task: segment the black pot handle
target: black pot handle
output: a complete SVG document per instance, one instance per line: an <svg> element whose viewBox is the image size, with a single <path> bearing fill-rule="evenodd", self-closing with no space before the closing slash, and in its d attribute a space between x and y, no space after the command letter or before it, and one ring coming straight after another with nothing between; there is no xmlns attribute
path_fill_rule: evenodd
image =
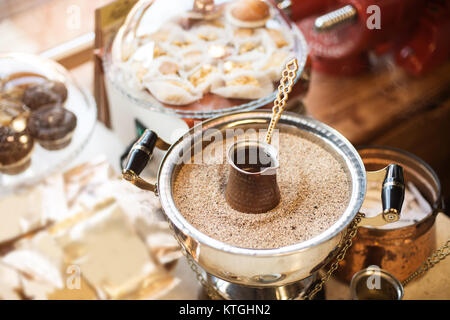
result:
<svg viewBox="0 0 450 320"><path fill-rule="evenodd" d="M386 174L383 182L381 195L382 201L383 215L384 219L388 222L394 222L398 220L400 216L401 209L403 204L405 193L405 184L404 180L403 169L400 165L394 164L390 164L386 169Z"/></svg>
<svg viewBox="0 0 450 320"><path fill-rule="evenodd" d="M128 181L140 188L143 189L152 191L156 193L156 185L148 182L143 179L139 176L146 166L151 159L153 154L153 151L159 139L156 133L152 130L146 129L139 139L134 143L129 152L122 173L123 178Z"/></svg>
<svg viewBox="0 0 450 320"><path fill-rule="evenodd" d="M386 167L377 171L367 171L367 179L371 181L375 181L381 184L382 212L373 217L363 217L361 220L360 225L365 226L382 226L399 220L405 193L405 184L404 180L403 167L397 164L391 164Z"/></svg>
<svg viewBox="0 0 450 320"><path fill-rule="evenodd" d="M148 129L146 129L139 139L135 142L131 149L129 153L124 167L124 171L133 171L138 176L144 169L152 157L154 148L155 148L158 137L156 133Z"/></svg>

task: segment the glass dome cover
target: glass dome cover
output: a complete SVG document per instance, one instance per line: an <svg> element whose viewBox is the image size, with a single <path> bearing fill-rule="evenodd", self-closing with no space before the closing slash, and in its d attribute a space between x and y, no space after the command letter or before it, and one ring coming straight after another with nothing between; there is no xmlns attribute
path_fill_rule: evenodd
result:
<svg viewBox="0 0 450 320"><path fill-rule="evenodd" d="M256 109L273 101L282 69L286 61L294 56L298 59L299 69L297 80L305 66L307 58L307 47L303 36L296 26L290 22L286 15L269 1L253 0L169 0L138 1L130 12L125 22L106 51L104 59L104 68L108 81L122 94L135 104L152 110L176 115L182 118L208 118L231 111Z"/></svg>

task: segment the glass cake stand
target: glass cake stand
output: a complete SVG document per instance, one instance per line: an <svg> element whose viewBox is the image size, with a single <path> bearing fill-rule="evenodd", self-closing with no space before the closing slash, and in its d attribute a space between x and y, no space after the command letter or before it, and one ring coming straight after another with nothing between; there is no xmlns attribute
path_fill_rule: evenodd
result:
<svg viewBox="0 0 450 320"><path fill-rule="evenodd" d="M194 1L178 0L169 6L167 1L159 0L154 1L146 0L141 0L133 8L112 41L108 43L103 54L103 65L112 127L124 144L128 144L136 138L135 121L141 121L145 127L156 132L160 137L169 142L174 142L196 122L218 116L235 111L245 111L270 106L276 95L276 90L258 99L244 99L219 97L214 94L206 94L198 101L184 105L178 105L163 103L155 98L152 94L136 85L136 77L130 72L129 65L123 62L122 55L129 47L133 47L150 33L158 30L168 22L192 9ZM294 81L303 83L309 71L307 67L308 50L304 37L294 23L269 1L265 1L270 7L271 16L266 23L266 27L280 30L292 39L292 56L297 58L299 67L298 77ZM215 0L215 6L222 6L235 2L232 0ZM295 100L293 92L291 102ZM278 80L273 85L278 87ZM159 40L153 41L156 45Z"/></svg>
<svg viewBox="0 0 450 320"><path fill-rule="evenodd" d="M182 118L204 119L239 110L246 111L258 108L272 102L276 96L276 90L267 96L253 100L235 99L235 102L225 106L208 106L201 110L187 110L185 106L164 106L149 94L126 86L123 73L123 69L114 54L120 52L138 35L141 30L157 30L169 20L183 12L192 9L194 1L175 0L176 11L173 4L169 6L165 1L158 0L154 1L142 0L137 3L128 16L126 21L115 36L114 43L110 43L105 53L103 61L107 77L120 92L137 105L153 110L176 115ZM266 1L271 9L271 17L266 23L267 27L283 30L285 35L289 34L293 41L292 56L298 58L299 71L295 81L297 81L301 74L306 63L308 50L305 39L300 31L283 12L274 6L272 2ZM214 5L218 6L235 2L232 0L216 0ZM114 44L118 47L113 48Z"/></svg>
<svg viewBox="0 0 450 320"><path fill-rule="evenodd" d="M35 143L31 158L31 164L26 170L19 174L15 175L9 175L0 173L0 196L17 190L24 187L33 185L40 182L47 177L59 171L69 164L82 150L85 147L91 136L96 123L97 113L96 103L91 95L77 84L65 68L53 61L34 55L19 53L0 54L0 79L6 75L18 72L30 72L40 74L50 79L64 82L68 90L68 97L65 103L65 107L76 115L77 119L77 125L72 137L71 144L60 150L50 151L43 148L36 141Z"/></svg>

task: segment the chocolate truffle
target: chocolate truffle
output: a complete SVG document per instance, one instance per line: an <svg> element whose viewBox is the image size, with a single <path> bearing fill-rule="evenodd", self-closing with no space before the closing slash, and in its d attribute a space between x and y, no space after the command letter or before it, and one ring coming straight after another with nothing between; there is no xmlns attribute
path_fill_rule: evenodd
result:
<svg viewBox="0 0 450 320"><path fill-rule="evenodd" d="M7 126L0 126L0 172L7 174L17 174L22 172L29 167L31 160L31 154L33 149L34 143L33 139L26 129L20 132L15 130L11 127Z"/></svg>
<svg viewBox="0 0 450 320"><path fill-rule="evenodd" d="M24 92L22 100L31 110L36 110L45 105L58 102L63 103L67 98L68 92L66 86L62 82L49 80L42 83L34 84L27 87Z"/></svg>
<svg viewBox="0 0 450 320"><path fill-rule="evenodd" d="M32 112L28 122L28 127L32 136L37 140L43 148L50 150L58 150L67 146L70 142L77 123L77 118L72 112L64 108L58 103L43 106L36 111Z"/></svg>

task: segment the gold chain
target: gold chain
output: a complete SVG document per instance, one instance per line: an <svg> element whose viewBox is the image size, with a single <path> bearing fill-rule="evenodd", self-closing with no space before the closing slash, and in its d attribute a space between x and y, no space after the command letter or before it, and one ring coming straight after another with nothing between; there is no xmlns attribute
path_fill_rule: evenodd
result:
<svg viewBox="0 0 450 320"><path fill-rule="evenodd" d="M288 99L288 95L292 90L297 73L298 67L298 63L296 57L286 64L285 68L282 73L282 78L280 79L280 83L278 87L278 91L276 99L274 101L274 105L272 109L272 116L265 139L266 143L270 144L274 129L280 118L282 113L284 110Z"/></svg>
<svg viewBox="0 0 450 320"><path fill-rule="evenodd" d="M313 290L307 295L305 299L308 300L312 299L316 293L320 291L325 283L330 279L331 275L335 272L338 267L340 262L343 260L348 249L351 247L353 239L357 233L358 225L363 217L366 216L362 213L358 213L347 229L346 233L343 239L343 243L341 249L340 249L335 261L334 261L325 275L321 278L319 283L317 283Z"/></svg>
<svg viewBox="0 0 450 320"><path fill-rule="evenodd" d="M435 251L433 253L430 257L427 258L420 267L405 280L402 283L403 286L405 286L410 282L419 276L426 272L433 267L438 263L447 257L450 253L450 238L445 244Z"/></svg>
<svg viewBox="0 0 450 320"><path fill-rule="evenodd" d="M215 300L222 299L218 292L217 291L214 286L213 286L209 283L205 279L202 273L193 259L186 251L184 247L179 242L183 254L186 258L191 269L194 273L196 276L196 278L206 291L207 295L212 299Z"/></svg>

